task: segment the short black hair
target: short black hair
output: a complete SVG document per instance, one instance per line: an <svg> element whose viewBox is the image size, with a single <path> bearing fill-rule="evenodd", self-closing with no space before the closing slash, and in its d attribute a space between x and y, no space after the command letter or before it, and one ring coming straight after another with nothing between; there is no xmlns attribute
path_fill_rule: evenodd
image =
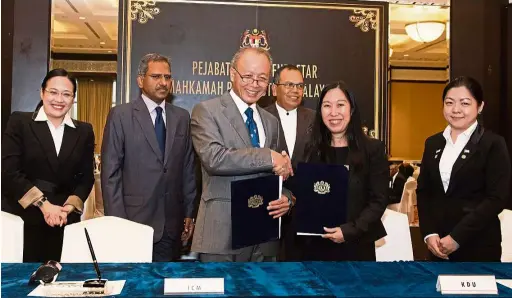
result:
<svg viewBox="0 0 512 298"><path fill-rule="evenodd" d="M443 103L449 90L453 88L461 87L465 87L471 94L477 102L479 107L483 101L483 90L479 82L475 79L471 77L467 76L462 76L454 79L448 83L445 87L443 91L443 98Z"/></svg>
<svg viewBox="0 0 512 298"><path fill-rule="evenodd" d="M274 75L274 84L275 84L279 83L280 79L280 76L283 70L295 70L300 72L302 76L302 73L297 66L290 64L286 64L277 69Z"/></svg>
<svg viewBox="0 0 512 298"><path fill-rule="evenodd" d="M77 83L75 78L64 69L60 68L56 69L54 69L48 72L44 78L42 82L41 87L43 90L46 88L48 80L55 77L66 77L72 83L73 87L73 93L75 93L77 89Z"/></svg>

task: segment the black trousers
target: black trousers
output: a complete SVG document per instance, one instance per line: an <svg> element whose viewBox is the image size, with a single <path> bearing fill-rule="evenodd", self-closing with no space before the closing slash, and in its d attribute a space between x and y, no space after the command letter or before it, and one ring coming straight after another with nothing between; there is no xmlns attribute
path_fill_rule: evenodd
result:
<svg viewBox="0 0 512 298"><path fill-rule="evenodd" d="M295 240L294 255L295 261L376 261L375 250L375 245L373 242L363 243L335 243L330 240L319 237L311 236L296 236Z"/></svg>
<svg viewBox="0 0 512 298"><path fill-rule="evenodd" d="M153 244L153 262L169 262L178 260L180 256L181 242L180 237L175 237L178 239L173 239L172 235L173 235L165 224L163 234L161 239L157 242Z"/></svg>
<svg viewBox="0 0 512 298"><path fill-rule="evenodd" d="M44 222L39 222L37 223L25 223L24 228L24 239L23 262L45 262L49 260L60 261L62 250L64 230L64 227L51 227ZM79 221L79 215L76 213L72 213L68 215L67 223L71 224Z"/></svg>

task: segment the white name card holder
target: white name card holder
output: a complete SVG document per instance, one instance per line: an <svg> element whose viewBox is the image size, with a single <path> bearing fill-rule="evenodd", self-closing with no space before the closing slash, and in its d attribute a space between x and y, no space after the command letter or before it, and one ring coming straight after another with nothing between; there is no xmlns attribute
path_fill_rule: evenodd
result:
<svg viewBox="0 0 512 298"><path fill-rule="evenodd" d="M437 281L436 290L442 294L493 294L497 295L498 291L496 281L494 275L439 275Z"/></svg>
<svg viewBox="0 0 512 298"><path fill-rule="evenodd" d="M164 281L164 295L205 294L224 294L224 278L166 278Z"/></svg>

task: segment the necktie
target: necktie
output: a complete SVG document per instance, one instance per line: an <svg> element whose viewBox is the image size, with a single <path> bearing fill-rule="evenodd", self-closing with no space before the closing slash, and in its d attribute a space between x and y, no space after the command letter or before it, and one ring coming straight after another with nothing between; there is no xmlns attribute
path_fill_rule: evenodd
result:
<svg viewBox="0 0 512 298"><path fill-rule="evenodd" d="M251 141L252 146L256 148L260 148L259 140L259 136L257 126L255 120L254 122L253 114L254 110L250 107L248 107L245 112L247 119L245 123L247 127Z"/></svg>
<svg viewBox="0 0 512 298"><path fill-rule="evenodd" d="M155 108L157 115L155 121L155 131L157 140L163 156L165 152L166 133L166 129L162 114L163 110L162 107L159 106Z"/></svg>

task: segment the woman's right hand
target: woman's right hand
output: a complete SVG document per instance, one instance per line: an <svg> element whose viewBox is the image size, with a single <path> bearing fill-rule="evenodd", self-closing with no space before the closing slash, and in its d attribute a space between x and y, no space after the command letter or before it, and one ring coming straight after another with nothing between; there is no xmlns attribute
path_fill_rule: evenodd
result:
<svg viewBox="0 0 512 298"><path fill-rule="evenodd" d="M50 227L61 226L66 223L67 215L67 213L63 210L62 206L54 205L47 201L45 201L40 208L44 216L46 222Z"/></svg>

